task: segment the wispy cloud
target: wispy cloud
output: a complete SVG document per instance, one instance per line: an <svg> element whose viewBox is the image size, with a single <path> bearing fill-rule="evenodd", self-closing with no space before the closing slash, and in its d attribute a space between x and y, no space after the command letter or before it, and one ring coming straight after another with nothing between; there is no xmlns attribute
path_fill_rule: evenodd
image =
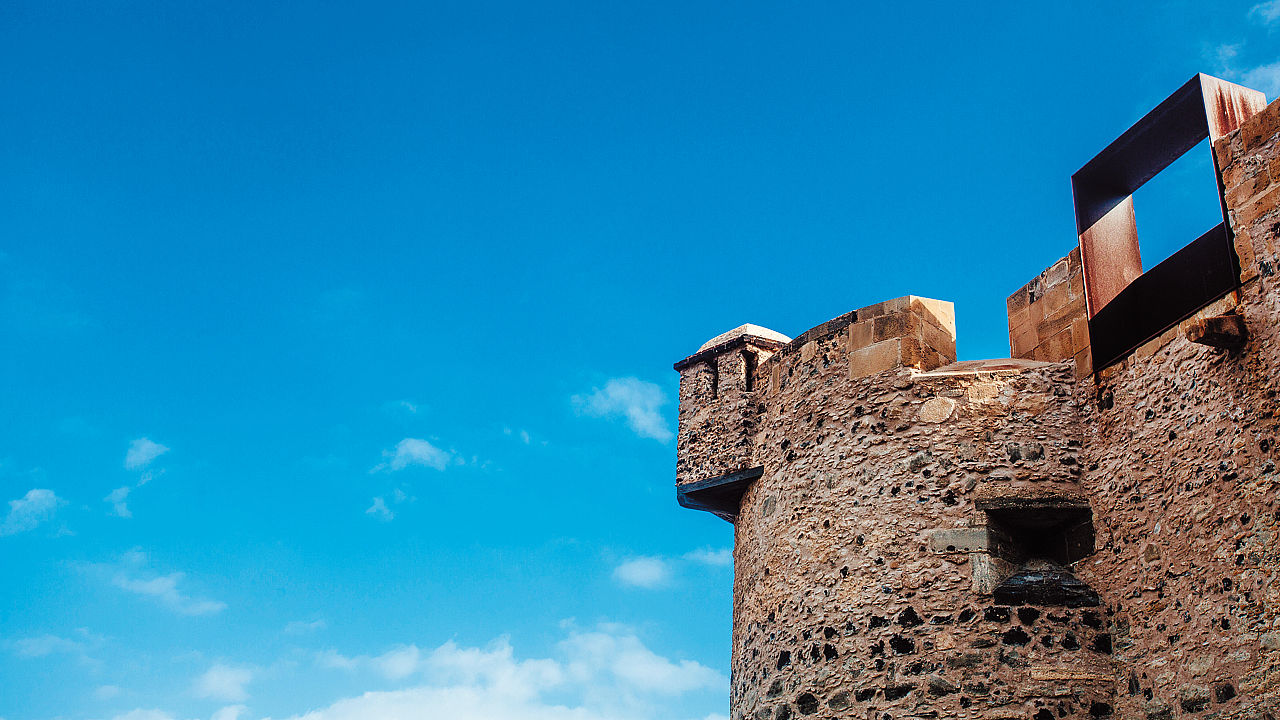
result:
<svg viewBox="0 0 1280 720"><path fill-rule="evenodd" d="M397 646L380 655L374 656L345 656L331 649L316 654L316 664L324 668L352 671L368 669L390 680L398 680L408 677L422 669L422 652L415 644Z"/></svg>
<svg viewBox="0 0 1280 720"><path fill-rule="evenodd" d="M571 401L579 413L589 416L611 419L624 419L629 427L639 436L668 443L674 436L660 410L669 402L667 397L659 385L632 377L609 379L603 388L595 388L590 393L571 396Z"/></svg>
<svg viewBox="0 0 1280 720"><path fill-rule="evenodd" d="M169 447L156 443L145 436L132 441L126 453L124 468L131 470L139 470L146 467L159 456L169 451Z"/></svg>
<svg viewBox="0 0 1280 720"><path fill-rule="evenodd" d="M405 438L398 442L394 449L383 451L384 462L380 463L370 470L371 472L398 471L415 466L427 467L442 471L449 465L461 461L453 452L444 450L423 439L415 438Z"/></svg>
<svg viewBox="0 0 1280 720"><path fill-rule="evenodd" d="M52 490L36 488L30 490L21 498L8 501L9 510L4 520L0 525L0 536L7 536L35 529L39 524L52 518L58 508L66 502L58 497Z"/></svg>
<svg viewBox="0 0 1280 720"><path fill-rule="evenodd" d="M245 687L252 681L254 673L251 668L216 663L196 679L192 691L197 697L229 702L239 702L247 699L249 695Z"/></svg>
<svg viewBox="0 0 1280 720"><path fill-rule="evenodd" d="M692 551L684 555L684 558L692 562L715 567L728 567L733 565L733 557L732 550L728 548L715 549L708 547Z"/></svg>
<svg viewBox="0 0 1280 720"><path fill-rule="evenodd" d="M693 660L667 658L651 650L632 630L623 626L604 624L592 630L580 631L569 625L567 637L557 644L552 657L520 659L507 639L498 639L484 647L462 647L451 641L427 653L413 645L399 646L377 657L346 657L331 651L316 659L321 666L351 672L372 672L385 680L419 678L417 685L399 690L367 692L293 718L297 720L433 720L444 717L454 720L634 720L656 717L681 717L663 703L684 704L682 698L693 692L720 693L728 688L724 675ZM724 720L713 714L704 720Z"/></svg>
<svg viewBox="0 0 1280 720"><path fill-rule="evenodd" d="M284 628L283 633L291 635L304 635L309 634L323 630L327 627L327 623L322 619L310 621L293 621L288 623Z"/></svg>
<svg viewBox="0 0 1280 720"><path fill-rule="evenodd" d="M532 438L529 432L523 429L515 430L510 427L504 427L503 434L509 437L517 437L523 444L528 445L532 443Z"/></svg>
<svg viewBox="0 0 1280 720"><path fill-rule="evenodd" d="M664 558L651 556L632 558L621 563L613 570L613 578L623 585L651 589L665 585L670 579L670 568Z"/></svg>
<svg viewBox="0 0 1280 720"><path fill-rule="evenodd" d="M47 633L42 635L20 638L4 642L4 646L11 650L17 657L30 659L41 658L57 655L70 656L85 664L92 665L100 664L89 654L103 645L105 639L92 633L86 628L77 628L73 637L69 638Z"/></svg>
<svg viewBox="0 0 1280 720"><path fill-rule="evenodd" d="M1261 57L1256 53L1250 53L1251 43L1244 39L1235 42L1218 44L1213 50L1211 60L1215 62L1221 76L1243 85L1261 91L1273 100L1280 94L1280 62L1274 61L1270 38L1275 29L1280 26L1280 0L1269 0L1252 7L1247 16L1255 28L1252 32L1256 35L1260 32L1267 37L1266 47ZM1253 57L1252 63L1246 58Z"/></svg>
<svg viewBox="0 0 1280 720"><path fill-rule="evenodd" d="M391 521L395 516L394 512L389 509L384 501L383 497L374 497L371 506L365 510L365 513L378 520L385 522Z"/></svg>
<svg viewBox="0 0 1280 720"><path fill-rule="evenodd" d="M1249 14L1251 18L1257 18L1263 25L1269 25L1277 23L1280 19L1280 0L1270 0L1254 6L1251 10Z"/></svg>
<svg viewBox="0 0 1280 720"><path fill-rule="evenodd" d="M1265 93L1268 97L1273 99L1280 94L1280 61L1268 64L1256 66L1245 70L1239 74L1239 80L1243 85L1257 89Z"/></svg>
<svg viewBox="0 0 1280 720"><path fill-rule="evenodd" d="M148 559L145 553L135 550L126 553L118 563L90 566L99 571L105 571L110 577L112 585L128 592L151 599L163 607L181 615L196 616L215 614L225 609L227 604L216 600L193 597L181 589L186 573L178 572L158 575L147 569Z"/></svg>
<svg viewBox="0 0 1280 720"><path fill-rule="evenodd" d="M242 715L247 712L248 708L243 705L231 705L219 709L213 713L210 720L237 720Z"/></svg>
<svg viewBox="0 0 1280 720"><path fill-rule="evenodd" d="M111 503L112 507L111 513L119 517L126 518L131 518L132 514L127 505L127 498L132 489L132 486L122 486L114 490L104 498L105 502Z"/></svg>

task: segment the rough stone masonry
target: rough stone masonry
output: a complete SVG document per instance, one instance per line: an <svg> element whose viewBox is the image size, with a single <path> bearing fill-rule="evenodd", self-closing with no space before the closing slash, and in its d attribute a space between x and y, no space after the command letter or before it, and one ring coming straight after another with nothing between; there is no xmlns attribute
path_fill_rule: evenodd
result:
<svg viewBox="0 0 1280 720"><path fill-rule="evenodd" d="M1092 368L1086 289L1077 249L1008 298L1012 359L956 362L954 312L951 303L910 296L855 310L792 339L752 325L718 336L675 366L681 375L676 489L683 505L715 512L735 523L731 715L733 720L962 718L1040 720L1067 718L1280 718L1280 474L1275 463L1280 378L1280 103L1273 103L1212 144L1239 274L1239 286L1107 367Z"/></svg>

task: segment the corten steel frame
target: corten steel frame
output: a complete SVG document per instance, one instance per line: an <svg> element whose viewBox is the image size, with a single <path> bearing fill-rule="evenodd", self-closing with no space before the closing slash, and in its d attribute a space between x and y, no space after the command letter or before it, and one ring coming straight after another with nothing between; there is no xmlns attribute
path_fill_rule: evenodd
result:
<svg viewBox="0 0 1280 720"><path fill-rule="evenodd" d="M1071 176L1088 314L1093 367L1096 371L1113 363L1214 300L1239 287L1239 269L1219 180L1218 187L1224 221L1145 273L1141 264L1132 193L1207 137L1214 141L1240 127L1242 122L1267 106L1263 93L1199 73ZM1215 177L1219 172L1214 158Z"/></svg>

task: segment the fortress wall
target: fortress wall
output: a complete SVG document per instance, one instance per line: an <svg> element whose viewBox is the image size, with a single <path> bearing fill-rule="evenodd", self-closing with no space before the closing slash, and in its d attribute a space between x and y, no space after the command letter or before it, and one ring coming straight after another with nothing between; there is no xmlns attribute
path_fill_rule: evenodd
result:
<svg viewBox="0 0 1280 720"><path fill-rule="evenodd" d="M1014 360L953 363L955 328L951 304L908 297L853 311L789 341L733 340L681 361L679 484L758 467L737 507L731 710L733 720L965 718L980 720L1092 718L1276 720L1280 715L1280 482L1275 456L1280 426L1280 287L1280 106L1277 102L1213 145L1240 268L1241 286L1114 364L1093 374L1078 249L1008 298ZM1091 524L1072 514L1063 546L1074 549L1066 579L1097 591L1099 607L1069 607L1032 594L1010 600L1010 582L1034 576L1036 522L1054 502L1092 519ZM1245 345L1230 350L1192 341L1229 345L1231 332L1205 335L1205 328L1234 327L1228 313L1242 317L1249 334ZM740 350L760 341L754 374Z"/></svg>
<svg viewBox="0 0 1280 720"><path fill-rule="evenodd" d="M1007 301L1011 357L1054 362L1075 359L1078 376L1083 377L1091 372L1089 332L1080 250L1078 246L1010 296Z"/></svg>
<svg viewBox="0 0 1280 720"><path fill-rule="evenodd" d="M1080 405L1086 417L1085 483L1093 502L1098 553L1081 564L1078 574L1099 589L1107 604L1120 668L1118 712L1122 718L1262 718L1280 715L1280 511L1275 456L1277 437L1277 373L1280 369L1280 299L1274 275L1280 210L1277 206L1280 150L1280 104L1275 104L1214 146L1242 268L1243 288L1196 314L1199 318L1236 311L1244 317L1251 337L1241 350L1218 349L1190 342L1185 334L1197 318L1189 319L1080 386Z"/></svg>
<svg viewBox="0 0 1280 720"><path fill-rule="evenodd" d="M1002 371L917 373L901 365L863 376L857 328L819 337L801 337L761 366L763 417L755 455L765 474L746 491L736 526L732 699L733 719L888 717L1004 718L1090 717L1089 711L1109 708L1114 688L1105 618L1094 609L996 607L990 594L999 572L985 513L975 507L977 496L1037 490L1070 495L1079 489L1077 406L1071 364L1016 363Z"/></svg>
<svg viewBox="0 0 1280 720"><path fill-rule="evenodd" d="M742 470L753 465L753 440L760 411L754 390L756 364L768 358L774 346L745 337L694 356L693 361L681 370L679 413L679 430L677 438L677 483L681 484L715 477ZM749 370L753 375L748 383Z"/></svg>

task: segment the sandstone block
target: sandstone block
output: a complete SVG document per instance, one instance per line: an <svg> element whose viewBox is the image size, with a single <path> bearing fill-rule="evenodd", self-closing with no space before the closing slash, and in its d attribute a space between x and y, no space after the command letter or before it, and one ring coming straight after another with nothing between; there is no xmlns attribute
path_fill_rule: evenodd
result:
<svg viewBox="0 0 1280 720"><path fill-rule="evenodd" d="M956 405L955 401L949 398L939 397L928 399L921 407L920 412L920 418L922 422L937 423L944 421L950 417Z"/></svg>
<svg viewBox="0 0 1280 720"><path fill-rule="evenodd" d="M848 350L851 352L871 345L874 341L874 320L866 320L850 324L848 328Z"/></svg>
<svg viewBox="0 0 1280 720"><path fill-rule="evenodd" d="M849 373L851 378L863 378L901 366L901 341L898 337L877 342L849 353Z"/></svg>

